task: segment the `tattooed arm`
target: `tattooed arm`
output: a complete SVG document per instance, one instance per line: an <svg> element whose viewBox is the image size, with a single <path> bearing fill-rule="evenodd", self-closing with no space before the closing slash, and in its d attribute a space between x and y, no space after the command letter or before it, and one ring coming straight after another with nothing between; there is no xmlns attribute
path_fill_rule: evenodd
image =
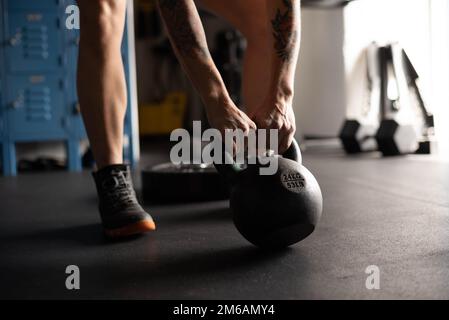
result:
<svg viewBox="0 0 449 320"><path fill-rule="evenodd" d="M295 70L298 57L300 40L300 0L266 0L267 8L271 19L270 23L273 37L272 38L274 53L272 60L272 69L273 75L272 79L273 85L278 85L283 92L288 95L292 95Z"/></svg>
<svg viewBox="0 0 449 320"><path fill-rule="evenodd" d="M230 98L221 76L212 59L208 48L204 31L197 9L193 0L158 0L158 7L173 47L179 60L190 79L200 95L205 105L208 118L211 126L220 130L240 128L246 131L250 128L255 128L255 124L242 112L236 107Z"/></svg>
<svg viewBox="0 0 449 320"><path fill-rule="evenodd" d="M259 128L273 128L279 130L279 152L283 153L290 145L296 129L295 123L295 119L292 106L295 72L299 52L300 40L300 0L265 0L266 5L269 18L270 39L270 47L272 48L271 63L271 71L270 88L263 104L251 116Z"/></svg>

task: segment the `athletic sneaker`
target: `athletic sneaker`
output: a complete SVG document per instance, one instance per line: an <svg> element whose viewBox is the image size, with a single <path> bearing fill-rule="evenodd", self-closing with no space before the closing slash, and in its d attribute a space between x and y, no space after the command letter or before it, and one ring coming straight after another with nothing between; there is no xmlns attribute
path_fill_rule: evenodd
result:
<svg viewBox="0 0 449 320"><path fill-rule="evenodd" d="M155 224L152 218L139 204L134 190L129 166L125 165L111 165L93 173L98 195L100 216L106 236L113 238L124 237L151 231L156 229Z"/></svg>

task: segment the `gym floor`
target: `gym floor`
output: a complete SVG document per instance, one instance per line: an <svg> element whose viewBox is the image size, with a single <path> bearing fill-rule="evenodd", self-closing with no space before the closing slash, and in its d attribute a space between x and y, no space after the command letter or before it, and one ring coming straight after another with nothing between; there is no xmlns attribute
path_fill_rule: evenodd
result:
<svg viewBox="0 0 449 320"><path fill-rule="evenodd" d="M0 177L1 212L0 217L0 298L56 298L71 299L94 298L195 299L360 299L400 298L449 299L449 293L449 165L426 157L414 156L380 159L377 154L358 157L346 157L335 143L327 146L310 146L304 153L305 165L318 177L324 196L324 213L317 230L306 240L282 252L263 252L249 245L233 227L227 201L208 203L147 207L158 223L158 232L121 242L108 242L103 238L99 223L94 186L89 171L81 174L63 172L22 174L15 178ZM81 290L69 291L65 288L65 267L72 264L77 265L81 273ZM380 290L367 290L365 270L370 264L380 267ZM166 160L167 151L160 147L156 153L145 150L142 163L147 164ZM139 189L140 182L136 174L136 184Z"/></svg>

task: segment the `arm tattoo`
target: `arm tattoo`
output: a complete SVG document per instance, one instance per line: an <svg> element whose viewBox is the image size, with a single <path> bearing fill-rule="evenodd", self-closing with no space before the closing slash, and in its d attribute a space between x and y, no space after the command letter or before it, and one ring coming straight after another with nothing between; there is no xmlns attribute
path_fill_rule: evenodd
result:
<svg viewBox="0 0 449 320"><path fill-rule="evenodd" d="M204 31L199 20L192 16L186 1L174 0L160 0L158 1L161 14L164 18L166 26L173 41L173 45L176 47L180 54L187 56L191 56L198 54L204 58L209 58L210 54L205 39L201 39L201 35Z"/></svg>
<svg viewBox="0 0 449 320"><path fill-rule="evenodd" d="M275 42L274 47L278 56L283 62L287 62L291 60L293 53L294 46L296 42L297 38L297 30L295 30L293 19L293 7L292 0L283 0L285 11L281 13L281 9L277 9L276 15L271 21L273 32Z"/></svg>

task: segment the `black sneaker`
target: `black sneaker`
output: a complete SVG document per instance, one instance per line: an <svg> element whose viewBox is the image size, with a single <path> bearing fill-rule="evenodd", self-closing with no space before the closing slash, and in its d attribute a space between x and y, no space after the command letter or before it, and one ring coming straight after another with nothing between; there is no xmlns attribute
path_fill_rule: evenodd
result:
<svg viewBox="0 0 449 320"><path fill-rule="evenodd" d="M151 231L157 229L152 218L139 204L132 184L130 168L126 165L111 165L92 173L95 181L99 200L99 210L103 226L106 236L113 238L124 237Z"/></svg>

